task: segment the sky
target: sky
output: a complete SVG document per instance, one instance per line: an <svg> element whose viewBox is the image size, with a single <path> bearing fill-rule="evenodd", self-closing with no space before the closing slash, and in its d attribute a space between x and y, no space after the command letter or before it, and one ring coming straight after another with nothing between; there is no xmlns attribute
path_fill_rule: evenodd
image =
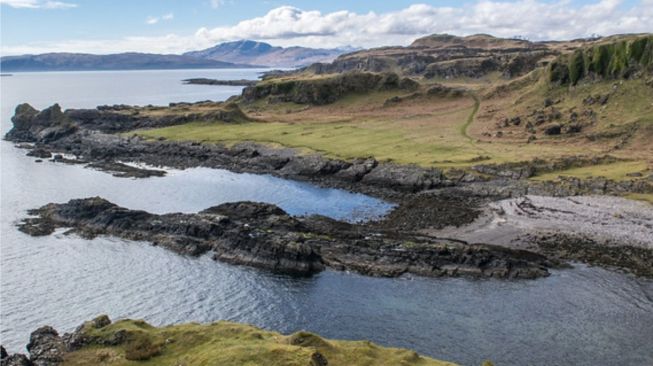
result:
<svg viewBox="0 0 653 366"><path fill-rule="evenodd" d="M354 47L373 47L391 45L405 45L422 36L435 33L462 35L485 33L503 37L519 36L532 40L560 40L620 33L653 32L653 0L465 0L461 1L357 0L310 1L306 0L69 0L0 0L0 54L5 55L52 52L79 52L103 54L121 52L181 53L209 47L222 42L246 39L257 40L280 46L304 46L317 48Z"/></svg>

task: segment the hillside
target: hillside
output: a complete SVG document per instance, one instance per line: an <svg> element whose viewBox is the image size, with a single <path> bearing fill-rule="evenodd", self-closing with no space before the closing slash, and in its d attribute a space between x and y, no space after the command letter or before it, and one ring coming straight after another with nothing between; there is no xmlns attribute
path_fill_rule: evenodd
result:
<svg viewBox="0 0 653 366"><path fill-rule="evenodd" d="M377 365L456 366L452 364L422 356L410 350L381 347L368 341L350 341L328 340L311 333L300 331L287 336L251 326L229 322L219 322L211 324L185 324L156 328L140 320L122 320L112 323L107 316L100 316L92 321L86 322L73 333L60 337L52 327L42 327L31 334L29 347L31 360L22 354L10 355L3 354L3 364L18 365L28 364L73 366L78 365L215 365L226 366L255 365L314 366Z"/></svg>
<svg viewBox="0 0 653 366"><path fill-rule="evenodd" d="M330 62L339 55L346 52L346 49L317 49L302 47L291 47L285 48L272 46L266 43L246 40L232 42L222 43L210 48L198 51L187 52L183 55L205 59L255 65L262 65L274 67L289 67L304 66L319 62Z"/></svg>
<svg viewBox="0 0 653 366"><path fill-rule="evenodd" d="M0 69L4 72L53 71L77 71L100 70L133 70L156 69L185 69L222 68L234 68L251 67L248 65L238 64L227 62L197 58L188 56L135 53L126 53L103 55L72 53L47 53L49 54L13 56L7 56L0 58Z"/></svg>
<svg viewBox="0 0 653 366"><path fill-rule="evenodd" d="M255 86L246 88L238 103L252 121L244 124L217 126L197 123L139 132L144 136L177 140L194 140L200 135L203 141L221 142L250 141L299 148L343 159L374 157L382 161L441 168L458 177L463 171L467 180L492 175L554 180L559 176L587 179L599 176L615 181L634 182L645 180L653 170L653 74L650 61L651 35L614 36L600 39L534 43L522 40L502 39L484 35L465 37L435 35L416 40L411 46L373 49L342 55L330 64L318 64L293 72L271 75ZM584 55L573 85L555 76L561 69L573 74L577 58ZM391 84L371 80L396 80ZM601 69L596 68L596 63L608 65Z"/></svg>

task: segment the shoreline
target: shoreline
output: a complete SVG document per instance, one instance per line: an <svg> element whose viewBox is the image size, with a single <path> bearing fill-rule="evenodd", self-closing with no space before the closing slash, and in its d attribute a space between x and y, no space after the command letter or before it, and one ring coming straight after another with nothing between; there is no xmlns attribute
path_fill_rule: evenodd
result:
<svg viewBox="0 0 653 366"><path fill-rule="evenodd" d="M157 169L142 169L127 164L138 163L155 167L166 166L182 169L193 167L221 168L236 172L267 174L283 178L310 182L322 187L337 188L385 199L398 205L387 217L376 222L355 226L359 232L383 231L411 241L418 236L427 242L436 242L446 237L468 248L473 247L466 238L465 230L496 201L533 194L544 196L568 196L592 193L653 192L653 181L645 178L622 182L597 179L585 180L574 179L540 182L522 179L524 169L536 169L528 166L493 166L494 177L481 176L472 172L445 172L439 169L379 162L372 158L349 161L331 159L318 154L304 155L292 148L273 148L245 142L229 146L191 142L153 141L134 136L127 137L120 134L138 128L184 123L188 118L172 113L178 105L161 109L165 112L156 118L133 115L134 107L124 106L102 107L95 110L69 110L62 112L58 105L38 112L27 104L17 108L13 129L5 137L12 142L32 142L30 154L43 158L55 155L55 161L66 163L89 163L91 167L123 177L138 177L161 176L164 172ZM554 238L565 245L552 245L550 232L537 227L523 239L542 246L521 247L513 245L514 235L480 241L489 244L494 256L507 251L519 258L521 250L525 249L536 255L544 255L553 263L563 260L580 260L592 264L623 267L645 276L653 275L640 268L653 265L652 248L643 248L642 262L634 265L610 250L601 240L586 234L582 240L587 243L582 255L567 255L576 230L554 230ZM430 275L457 275L462 271L411 269L408 263L390 269L361 267L356 258L343 266L322 258L321 262L333 268L348 269L375 275L396 275L406 272ZM200 118L228 120L242 118L240 110L228 103L205 103L213 111ZM233 258L226 253L222 259L240 264L254 263L259 260ZM80 160L56 158L59 151L76 157ZM512 277L509 265L499 277ZM477 263L474 271L462 270L483 273L483 267ZM436 231L452 226L444 233L433 236ZM274 269L275 265L259 265L259 267ZM346 244L349 252L357 246ZM625 248L633 247L627 242Z"/></svg>

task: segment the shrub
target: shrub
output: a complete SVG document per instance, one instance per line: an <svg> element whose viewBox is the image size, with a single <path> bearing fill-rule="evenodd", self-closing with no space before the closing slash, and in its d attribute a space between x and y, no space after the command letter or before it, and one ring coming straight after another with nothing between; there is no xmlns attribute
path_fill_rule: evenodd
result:
<svg viewBox="0 0 653 366"><path fill-rule="evenodd" d="M125 358L128 360L141 361L148 360L157 355L161 353L161 344L153 343L148 337L139 337L128 344L125 350Z"/></svg>

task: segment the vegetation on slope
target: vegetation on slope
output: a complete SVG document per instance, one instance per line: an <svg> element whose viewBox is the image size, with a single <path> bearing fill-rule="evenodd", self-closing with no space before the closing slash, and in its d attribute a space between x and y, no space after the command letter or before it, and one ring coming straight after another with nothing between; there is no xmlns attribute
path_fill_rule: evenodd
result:
<svg viewBox="0 0 653 366"><path fill-rule="evenodd" d="M653 71L653 35L642 36L607 42L602 42L589 47L580 48L569 54L563 55L550 64L550 81L566 85L575 85L584 78L595 78L612 79L627 78L642 70Z"/></svg>
<svg viewBox="0 0 653 366"><path fill-rule="evenodd" d="M210 324L200 324L194 323L157 328L138 320L123 320L98 328L94 327L92 322L85 323L82 331L83 337L90 342L79 350L66 355L64 366L70 366L95 364L110 365L173 365L180 366L201 365L240 366L244 365L289 366L307 366L368 365L381 366L420 365L444 366L453 364L427 358L409 350L381 347L367 341L349 341L327 340L308 332L299 332L286 336L275 332L265 331L251 326L228 322L221 322Z"/></svg>
<svg viewBox="0 0 653 366"><path fill-rule="evenodd" d="M552 179L556 174L584 178L597 175L619 180L632 179L632 173L650 174L653 165L653 81L650 76L653 35L612 37L597 41L577 41L536 47L568 51L553 62L553 66L542 66L521 77L509 77L497 72L461 77L431 79L416 75L409 79L388 72L327 72L329 67L308 68L295 73L272 76L245 91L238 103L250 120L240 124L196 122L153 130L139 130L134 133L147 137L229 144L246 141L290 147L344 159L373 157L378 160L445 168L467 169L478 164L498 164L524 162L535 159L554 160L572 156L603 156L607 154L631 162L622 163L619 168L608 173L601 167L548 172L543 178ZM483 49L491 57L502 52L502 42L492 39L491 45ZM402 48L399 59L421 59L418 52L411 58L409 48ZM370 50L380 57L395 57L392 49ZM462 45L455 52L470 52L465 46L470 40L454 40ZM339 59L354 61L363 51ZM420 52L433 45L415 47ZM444 48L440 52L450 56L450 49ZM473 38L487 41L488 36ZM568 87L572 79L576 86ZM559 70L562 76L554 76Z"/></svg>

